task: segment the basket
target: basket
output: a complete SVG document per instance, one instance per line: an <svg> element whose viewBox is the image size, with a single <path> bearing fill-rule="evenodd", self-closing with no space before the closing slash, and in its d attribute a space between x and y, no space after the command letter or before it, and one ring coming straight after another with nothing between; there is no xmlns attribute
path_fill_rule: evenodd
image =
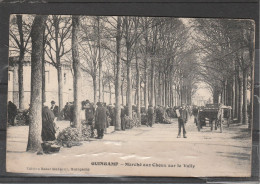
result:
<svg viewBox="0 0 260 184"><path fill-rule="evenodd" d="M44 153L56 153L60 151L60 146L56 145L54 142L50 142L46 141L46 142L41 143L42 148Z"/></svg>

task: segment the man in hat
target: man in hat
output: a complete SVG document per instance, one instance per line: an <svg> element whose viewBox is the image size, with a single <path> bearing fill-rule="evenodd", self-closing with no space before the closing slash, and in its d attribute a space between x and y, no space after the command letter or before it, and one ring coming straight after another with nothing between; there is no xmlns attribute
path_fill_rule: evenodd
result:
<svg viewBox="0 0 260 184"><path fill-rule="evenodd" d="M100 102L98 102L97 105L98 106L96 110L95 119L95 127L97 130L97 135L98 133L97 139L102 139L104 135L104 130L106 127L107 119L106 108L102 106L102 103Z"/></svg>
<svg viewBox="0 0 260 184"><path fill-rule="evenodd" d="M41 134L43 142L44 141L52 141L56 139L55 136L55 132L56 134L54 122L55 117L53 113L44 102L44 106L42 110L42 134Z"/></svg>
<svg viewBox="0 0 260 184"><path fill-rule="evenodd" d="M17 107L15 104L10 101L8 103L8 121L11 125L15 125L15 118L18 112Z"/></svg>
<svg viewBox="0 0 260 184"><path fill-rule="evenodd" d="M93 121L94 119L95 109L93 105L91 104L89 100L86 100L85 112L87 124L90 125L91 131L91 136L89 137L93 138L94 136L94 125Z"/></svg>
<svg viewBox="0 0 260 184"><path fill-rule="evenodd" d="M51 101L51 108L50 109L53 113L55 117L58 117L59 113L59 108L56 104L55 106L55 101Z"/></svg>
<svg viewBox="0 0 260 184"><path fill-rule="evenodd" d="M186 135L185 125L187 121L188 115L187 108L186 110L184 103L180 108L176 110L176 112L178 119L178 134L177 138L180 138L181 136L181 127L183 130L183 138L187 138Z"/></svg>

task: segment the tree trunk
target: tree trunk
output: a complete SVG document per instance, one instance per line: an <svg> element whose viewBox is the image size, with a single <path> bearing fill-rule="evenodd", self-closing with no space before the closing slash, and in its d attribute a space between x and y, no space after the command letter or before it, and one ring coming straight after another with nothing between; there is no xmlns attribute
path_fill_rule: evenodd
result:
<svg viewBox="0 0 260 184"><path fill-rule="evenodd" d="M165 97L164 102L165 100L164 106L166 107L168 104L167 105L168 101L168 92L167 79L167 74L165 73L164 87L164 99Z"/></svg>
<svg viewBox="0 0 260 184"><path fill-rule="evenodd" d="M124 81L122 81L121 88L121 97L122 103L121 103L123 107L124 105Z"/></svg>
<svg viewBox="0 0 260 184"><path fill-rule="evenodd" d="M137 96L136 94L137 108L137 115L139 123L141 124L141 113L140 98L140 72L139 63L137 57L137 53L136 55L136 92Z"/></svg>
<svg viewBox="0 0 260 184"><path fill-rule="evenodd" d="M97 17L97 29L98 45L98 56L99 72L99 102L104 102L103 93L103 78L102 67L101 52L101 40L100 35L101 37L100 32L100 19L101 18Z"/></svg>
<svg viewBox="0 0 260 184"><path fill-rule="evenodd" d="M24 42L22 26L22 15L17 15L17 23L20 39L20 50L18 70L18 75L19 93L19 109L24 109L24 92L23 75L23 66L25 50L24 46Z"/></svg>
<svg viewBox="0 0 260 184"><path fill-rule="evenodd" d="M247 69L243 71L243 118L242 123L244 124L248 124L248 119L247 104L247 83L248 71Z"/></svg>
<svg viewBox="0 0 260 184"><path fill-rule="evenodd" d="M45 63L43 58L42 65L42 103L43 105L46 101L46 92L45 94L46 88L46 81L45 77L46 79L45 72ZM42 57L44 58L44 54L43 55ZM44 53L44 51L42 52Z"/></svg>
<svg viewBox="0 0 260 184"><path fill-rule="evenodd" d="M20 52L19 60L18 75L19 91L19 109L22 109L20 110L24 109L24 92L23 77L23 65L24 57L24 53L22 53Z"/></svg>
<svg viewBox="0 0 260 184"><path fill-rule="evenodd" d="M147 60L145 64L144 79L145 77L144 82L144 103L145 109L147 112L148 108L148 72L147 71L148 67Z"/></svg>
<svg viewBox="0 0 260 184"><path fill-rule="evenodd" d="M148 109L148 81L148 60L147 55L148 57L148 43L149 45L148 40L148 21L146 16L145 21L145 26L144 33L145 45L144 62L144 103L146 113Z"/></svg>
<svg viewBox="0 0 260 184"><path fill-rule="evenodd" d="M165 106L165 81L164 83L165 79L165 77L166 76L162 75L162 95L161 99L162 97L162 101L161 105L164 106Z"/></svg>
<svg viewBox="0 0 260 184"><path fill-rule="evenodd" d="M42 126L42 69L43 35L43 31L47 17L46 15L42 16L43 15L37 15L34 20L32 27L31 34L32 43L31 66L31 97L30 101L29 122L29 134L28 138L27 151L34 152L42 150L41 145L42 140L41 136Z"/></svg>
<svg viewBox="0 0 260 184"><path fill-rule="evenodd" d="M112 104L112 93L110 81L109 83L109 104Z"/></svg>
<svg viewBox="0 0 260 184"><path fill-rule="evenodd" d="M79 16L75 15L72 15L72 50L73 68L74 74L73 78L74 84L74 110L73 114L74 120L74 126L80 130L79 132L81 133L81 123L80 114L81 104L80 97L81 93L80 70L80 63L79 59L78 42L79 22Z"/></svg>
<svg viewBox="0 0 260 184"><path fill-rule="evenodd" d="M150 99L150 104L153 108L154 106L154 97L155 99L154 90L154 67L155 69L154 65L154 61L152 59L151 61L151 76L150 91L151 96Z"/></svg>
<svg viewBox="0 0 260 184"><path fill-rule="evenodd" d="M96 73L92 76L93 82L93 86L94 94L93 92L94 97L93 95L94 101L94 106L96 106L97 100L97 85L96 72L93 73Z"/></svg>
<svg viewBox="0 0 260 184"><path fill-rule="evenodd" d="M53 18L55 31L55 43L56 51L55 49L56 63L57 72L58 84L58 95L59 105L59 109L63 108L63 83L62 72L61 61L60 54L59 37L59 21L57 17L58 16L54 16Z"/></svg>
<svg viewBox="0 0 260 184"><path fill-rule="evenodd" d="M170 95L171 99L170 102L170 106L173 107L174 105L173 106L174 101L173 96L173 90L172 81L171 79L170 86Z"/></svg>
<svg viewBox="0 0 260 184"><path fill-rule="evenodd" d="M232 106L232 102L233 103L232 101L233 92L233 88L232 84L233 86L233 81L232 80L228 80L227 87L227 104L228 106Z"/></svg>
<svg viewBox="0 0 260 184"><path fill-rule="evenodd" d="M233 103L232 102L233 114L233 119L236 118L237 118L237 112L236 114L237 110L237 87L236 80L236 76L234 76L233 79L233 95L232 99Z"/></svg>
<svg viewBox="0 0 260 184"><path fill-rule="evenodd" d="M58 93L59 105L59 109L62 109L63 107L63 82L62 71L61 64L58 64L57 72L58 80ZM60 63L60 59L57 59L57 63Z"/></svg>
<svg viewBox="0 0 260 184"><path fill-rule="evenodd" d="M122 98L123 98L123 93L121 94L120 93L120 86L122 89L121 80L121 43L121 38L122 40L121 33L121 17L118 16L117 19L117 28L116 45L116 54L117 52L116 59L116 73L115 90L115 99L116 103L115 108L115 130L117 131L121 130L121 110L120 99L120 95L121 95L122 95ZM123 102L123 100L122 100L122 104Z"/></svg>
<svg viewBox="0 0 260 184"><path fill-rule="evenodd" d="M161 93L162 89L161 91L161 73L159 70L158 84L158 100L157 104L160 105L161 105L161 100L162 102L161 95L162 97Z"/></svg>
<svg viewBox="0 0 260 184"><path fill-rule="evenodd" d="M239 124L242 123L242 117L243 109L242 102L243 104L242 99L243 101L242 97L243 97L242 95L243 91L242 82L239 76L238 77L238 122Z"/></svg>
<svg viewBox="0 0 260 184"><path fill-rule="evenodd" d="M219 102L219 95L220 93L218 89L217 88L219 87L215 87L213 90L213 102L214 104L218 104Z"/></svg>
<svg viewBox="0 0 260 184"><path fill-rule="evenodd" d="M45 68L45 44L46 42L45 29L43 31L43 47L42 62L42 102L45 103L46 101L46 83Z"/></svg>
<svg viewBox="0 0 260 184"><path fill-rule="evenodd" d="M132 83L131 85L132 77L131 62L131 61L129 57L130 51L130 49L127 45L127 98L128 114L129 118L132 119Z"/></svg>
<svg viewBox="0 0 260 184"><path fill-rule="evenodd" d="M255 54L254 47L255 43L252 41L252 46L251 46L249 51L250 61L251 66L250 67L250 74L251 78L250 89L250 102L249 117L248 116L249 125L248 127L250 130L253 124L253 112L254 108L253 108L254 92L254 70L255 62L254 64L255 60ZM254 33L253 36L254 38L251 40L253 40L256 38L255 37Z"/></svg>

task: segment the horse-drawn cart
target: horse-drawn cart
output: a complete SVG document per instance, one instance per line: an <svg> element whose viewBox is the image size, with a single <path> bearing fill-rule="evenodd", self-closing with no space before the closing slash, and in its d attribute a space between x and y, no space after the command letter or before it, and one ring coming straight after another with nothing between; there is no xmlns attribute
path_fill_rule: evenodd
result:
<svg viewBox="0 0 260 184"><path fill-rule="evenodd" d="M222 131L222 125L225 124L227 124L228 128L231 121L231 109L233 109L229 106L227 106L216 104L206 104L206 106L205 107L200 109L198 112L196 123L199 132L202 127L210 127L212 132L213 130L214 122L215 124L215 129L216 131L218 127L219 128L221 133Z"/></svg>

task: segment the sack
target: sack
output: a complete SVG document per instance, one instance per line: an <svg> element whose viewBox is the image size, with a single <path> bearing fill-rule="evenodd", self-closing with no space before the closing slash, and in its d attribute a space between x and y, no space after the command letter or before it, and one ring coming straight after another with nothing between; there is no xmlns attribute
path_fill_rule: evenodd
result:
<svg viewBox="0 0 260 184"><path fill-rule="evenodd" d="M176 109L176 114L178 119L180 116L180 114L179 109Z"/></svg>

